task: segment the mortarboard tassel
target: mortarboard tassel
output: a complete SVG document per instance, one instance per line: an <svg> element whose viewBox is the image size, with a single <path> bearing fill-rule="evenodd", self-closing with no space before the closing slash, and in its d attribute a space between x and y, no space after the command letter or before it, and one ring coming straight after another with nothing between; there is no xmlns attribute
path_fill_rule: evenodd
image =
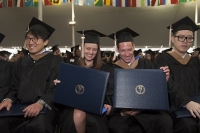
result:
<svg viewBox="0 0 200 133"><path fill-rule="evenodd" d="M116 53L117 49L116 42L117 41L116 38L116 33L114 33L114 52L113 61L116 60Z"/></svg>
<svg viewBox="0 0 200 133"><path fill-rule="evenodd" d="M85 36L84 35L84 31L83 29L81 40L82 38L81 51L81 57L84 58L84 42Z"/></svg>

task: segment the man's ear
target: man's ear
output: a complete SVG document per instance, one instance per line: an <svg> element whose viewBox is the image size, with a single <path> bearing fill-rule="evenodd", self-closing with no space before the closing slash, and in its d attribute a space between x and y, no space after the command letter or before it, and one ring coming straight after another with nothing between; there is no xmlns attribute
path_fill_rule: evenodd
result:
<svg viewBox="0 0 200 133"><path fill-rule="evenodd" d="M174 43L175 37L173 36L171 36L171 42Z"/></svg>
<svg viewBox="0 0 200 133"><path fill-rule="evenodd" d="M50 40L47 40L44 42L44 46L47 46L49 41Z"/></svg>

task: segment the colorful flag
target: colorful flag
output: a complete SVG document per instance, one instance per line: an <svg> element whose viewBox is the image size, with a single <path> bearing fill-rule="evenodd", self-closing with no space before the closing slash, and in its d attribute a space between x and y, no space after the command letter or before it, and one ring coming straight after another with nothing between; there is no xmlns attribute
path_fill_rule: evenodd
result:
<svg viewBox="0 0 200 133"><path fill-rule="evenodd" d="M51 1L49 0L44 0L44 4L45 6L52 5Z"/></svg>
<svg viewBox="0 0 200 133"><path fill-rule="evenodd" d="M17 0L17 7L23 7L24 3L23 0Z"/></svg>
<svg viewBox="0 0 200 133"><path fill-rule="evenodd" d="M24 0L24 6L27 7L33 7L33 0Z"/></svg>
<svg viewBox="0 0 200 133"><path fill-rule="evenodd" d="M178 0L171 0L171 4L178 4Z"/></svg>
<svg viewBox="0 0 200 133"><path fill-rule="evenodd" d="M187 0L179 0L179 3L183 3L187 2Z"/></svg>
<svg viewBox="0 0 200 133"><path fill-rule="evenodd" d="M160 5L166 5L166 0L160 0Z"/></svg>
<svg viewBox="0 0 200 133"><path fill-rule="evenodd" d="M7 6L7 0L3 0L3 7L6 8Z"/></svg>
<svg viewBox="0 0 200 133"><path fill-rule="evenodd" d="M141 1L140 0L136 0L136 7L141 7Z"/></svg>
<svg viewBox="0 0 200 133"><path fill-rule="evenodd" d="M95 6L103 6L103 0L95 0L94 3Z"/></svg>
<svg viewBox="0 0 200 133"><path fill-rule="evenodd" d="M76 5L83 6L84 4L84 0L74 0L74 4Z"/></svg>
<svg viewBox="0 0 200 133"><path fill-rule="evenodd" d="M104 0L104 5L111 6L112 4L112 0Z"/></svg>
<svg viewBox="0 0 200 133"><path fill-rule="evenodd" d="M85 5L89 6L93 6L94 4L94 0L85 0Z"/></svg>
<svg viewBox="0 0 200 133"><path fill-rule="evenodd" d="M38 7L38 0L34 0L34 7Z"/></svg>
<svg viewBox="0 0 200 133"><path fill-rule="evenodd" d="M0 8L3 8L3 0L0 0Z"/></svg>
<svg viewBox="0 0 200 133"><path fill-rule="evenodd" d="M151 6L159 6L160 4L159 5L159 0L152 0L151 2Z"/></svg>
<svg viewBox="0 0 200 133"><path fill-rule="evenodd" d="M147 0L141 0L141 6L148 6Z"/></svg>
<svg viewBox="0 0 200 133"><path fill-rule="evenodd" d="M52 0L52 5L60 5L61 4L61 0Z"/></svg>

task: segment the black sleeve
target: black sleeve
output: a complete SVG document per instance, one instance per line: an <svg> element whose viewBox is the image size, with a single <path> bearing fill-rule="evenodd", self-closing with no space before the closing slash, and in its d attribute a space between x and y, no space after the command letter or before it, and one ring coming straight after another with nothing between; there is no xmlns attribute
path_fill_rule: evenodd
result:
<svg viewBox="0 0 200 133"><path fill-rule="evenodd" d="M0 103L4 98L4 97L8 92L11 86L12 72L12 67L10 63L6 61L1 61L0 64Z"/></svg>

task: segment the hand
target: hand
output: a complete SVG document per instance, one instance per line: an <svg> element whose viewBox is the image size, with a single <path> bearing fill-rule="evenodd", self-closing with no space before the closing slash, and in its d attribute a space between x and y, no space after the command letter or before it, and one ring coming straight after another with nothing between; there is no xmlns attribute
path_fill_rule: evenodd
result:
<svg viewBox="0 0 200 133"><path fill-rule="evenodd" d="M56 80L53 81L55 85L58 83L62 82L61 81L56 79Z"/></svg>
<svg viewBox="0 0 200 133"><path fill-rule="evenodd" d="M170 76L170 71L168 66L163 66L165 67L160 67L161 71L162 69L163 71L166 75L166 80L167 82Z"/></svg>
<svg viewBox="0 0 200 133"><path fill-rule="evenodd" d="M12 105L11 101L7 99L5 100L1 103L0 104L0 110L5 107L6 109L7 107L7 111L9 111Z"/></svg>
<svg viewBox="0 0 200 133"><path fill-rule="evenodd" d="M30 105L23 110L23 112L25 112L24 118L25 117L36 117L40 112L43 108L43 104L42 106L41 104L37 102L35 103Z"/></svg>
<svg viewBox="0 0 200 133"><path fill-rule="evenodd" d="M106 108L107 109L106 114L108 115L110 112L112 108L113 107L107 104L104 104L104 108Z"/></svg>
<svg viewBox="0 0 200 133"><path fill-rule="evenodd" d="M140 113L140 111L138 110L124 110L126 109L122 110L120 114L122 115L120 116L134 116Z"/></svg>
<svg viewBox="0 0 200 133"><path fill-rule="evenodd" d="M200 104L193 101L189 101L191 102L187 103L185 107L187 108L187 109L195 119L196 117L197 116L200 120Z"/></svg>

